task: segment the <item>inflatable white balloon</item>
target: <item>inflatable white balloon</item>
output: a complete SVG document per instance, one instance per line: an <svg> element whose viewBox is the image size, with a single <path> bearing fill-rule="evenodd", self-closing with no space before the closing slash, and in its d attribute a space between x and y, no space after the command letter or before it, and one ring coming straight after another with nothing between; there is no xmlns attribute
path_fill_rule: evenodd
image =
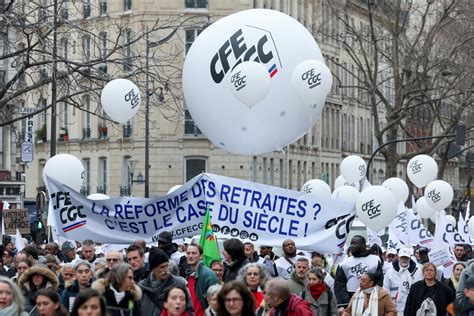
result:
<svg viewBox="0 0 474 316"><path fill-rule="evenodd" d="M454 226L456 229L457 227L457 222L454 216L450 215L446 215L446 218L447 222Z"/></svg>
<svg viewBox="0 0 474 316"><path fill-rule="evenodd" d="M368 227L376 231L380 231L389 225L395 218L397 211L397 205L395 195L388 189L378 185L374 185L362 191L356 203L356 213L360 220Z"/></svg>
<svg viewBox="0 0 474 316"><path fill-rule="evenodd" d="M105 200L110 199L110 197L104 194L100 193L94 193L87 196L88 199L93 200L99 201L100 200Z"/></svg>
<svg viewBox="0 0 474 316"><path fill-rule="evenodd" d="M340 187L341 186L350 186L354 188L359 192L360 186L359 182L350 183L344 179L345 178L341 175L339 175L336 179L334 185L334 189L336 189Z"/></svg>
<svg viewBox="0 0 474 316"><path fill-rule="evenodd" d="M323 62L316 60L306 60L297 65L293 71L291 82L294 89L305 105L315 108L324 108L325 100L331 90L333 78L329 69Z"/></svg>
<svg viewBox="0 0 474 316"><path fill-rule="evenodd" d="M341 163L340 170L341 168L341 174L348 182L352 183L357 182L363 179L366 175L366 164L364 160L360 157L356 155L351 155L343 159Z"/></svg>
<svg viewBox="0 0 474 316"><path fill-rule="evenodd" d="M468 230L471 237L474 237L474 216L471 216L468 222Z"/></svg>
<svg viewBox="0 0 474 316"><path fill-rule="evenodd" d="M435 160L429 156L425 155L417 155L411 159L408 163L407 168L407 174L412 183L419 188L423 188L429 183L437 178L438 170L437 164Z"/></svg>
<svg viewBox="0 0 474 316"><path fill-rule="evenodd" d="M187 54L183 69L183 89L186 105L193 119L201 130L213 144L233 154L254 155L278 150L302 137L316 122L321 113L321 108L312 108L305 105L291 87L291 78L294 68L304 60L317 60L324 62L321 52L311 33L295 19L275 10L253 9L235 13L218 20L205 29L194 42ZM270 77L271 85L268 95L256 106L250 110L234 97L228 86L233 68L238 64L245 61L255 61L263 65Z"/></svg>
<svg viewBox="0 0 474 316"><path fill-rule="evenodd" d="M429 218L431 221L432 222L435 224L436 224L439 214L439 212L435 212L434 215L430 216Z"/></svg>
<svg viewBox="0 0 474 316"><path fill-rule="evenodd" d="M263 65L254 61L247 61L239 64L232 71L230 77L230 88L235 97L248 107L251 108L264 99L268 94L271 84L270 75Z"/></svg>
<svg viewBox="0 0 474 316"><path fill-rule="evenodd" d="M176 185L172 187L168 190L167 195L172 193L181 187L183 185Z"/></svg>
<svg viewBox="0 0 474 316"><path fill-rule="evenodd" d="M416 211L420 218L429 218L435 214L436 212L436 210L431 207L426 200L427 199L423 196L422 195L416 202Z"/></svg>
<svg viewBox="0 0 474 316"><path fill-rule="evenodd" d="M332 198L336 199L341 200L348 203L355 203L360 195L359 191L355 188L351 186L344 185L335 189L332 194Z"/></svg>
<svg viewBox="0 0 474 316"><path fill-rule="evenodd" d="M424 193L427 202L431 207L437 211L440 211L448 207L451 203L454 197L454 193L451 185L445 181L441 180L436 180L429 183L426 187Z"/></svg>
<svg viewBox="0 0 474 316"><path fill-rule="evenodd" d="M133 117L137 112L139 108L141 99L138 87L132 82L126 79L115 79L106 84L101 93L101 105L108 116L115 121L121 123L125 123Z"/></svg>
<svg viewBox="0 0 474 316"><path fill-rule="evenodd" d="M79 159L72 155L68 154L57 154L49 159L46 163L43 170L43 179L46 184L46 175L70 187L75 191L80 192L84 179L84 167L82 163Z"/></svg>
<svg viewBox="0 0 474 316"><path fill-rule="evenodd" d="M409 189L407 185L404 181L399 178L391 177L393 178L386 179L382 184L382 186L387 188L388 189L395 195L397 201L397 205L400 202L405 203L409 195Z"/></svg>
<svg viewBox="0 0 474 316"><path fill-rule="evenodd" d="M310 193L316 195L320 197L330 197L331 195L331 189L327 183L322 180L317 179L313 179L308 181L302 186L301 191L306 193Z"/></svg>

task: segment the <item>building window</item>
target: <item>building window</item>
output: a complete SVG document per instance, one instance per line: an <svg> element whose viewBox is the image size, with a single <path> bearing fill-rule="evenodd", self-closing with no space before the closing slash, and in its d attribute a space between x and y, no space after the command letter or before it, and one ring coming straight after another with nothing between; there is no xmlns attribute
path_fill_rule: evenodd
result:
<svg viewBox="0 0 474 316"><path fill-rule="evenodd" d="M62 127L67 129L68 125L68 104L65 100L65 102L63 102L62 111L63 109L61 116L62 122L61 127Z"/></svg>
<svg viewBox="0 0 474 316"><path fill-rule="evenodd" d="M128 11L132 10L132 0L124 0L124 11Z"/></svg>
<svg viewBox="0 0 474 316"><path fill-rule="evenodd" d="M63 61L59 64L59 68L62 69L66 70L67 68L68 52L69 48L68 41L67 39L62 39L60 44L62 53L62 57Z"/></svg>
<svg viewBox="0 0 474 316"><path fill-rule="evenodd" d="M102 61L103 62L99 65L98 69L104 73L107 73L107 65L106 61L107 57L107 34L106 32L102 32L101 34L100 32L100 57Z"/></svg>
<svg viewBox="0 0 474 316"><path fill-rule="evenodd" d="M185 30L185 53L187 54L191 46L198 36L202 31L202 29L187 29L189 30Z"/></svg>
<svg viewBox="0 0 474 316"><path fill-rule="evenodd" d="M91 39L89 35L83 37L83 46L84 58L84 62L89 63L90 63L91 57Z"/></svg>
<svg viewBox="0 0 474 316"><path fill-rule="evenodd" d="M200 135L202 134L192 118L190 112L187 110L185 110L184 134L187 135L196 135L194 136Z"/></svg>
<svg viewBox="0 0 474 316"><path fill-rule="evenodd" d="M206 0L185 0L185 7L188 8L196 9L197 8L201 8L206 9L208 5L208 1Z"/></svg>
<svg viewBox="0 0 474 316"><path fill-rule="evenodd" d="M107 0L100 0L99 9L99 14L100 16L107 15Z"/></svg>
<svg viewBox="0 0 474 316"><path fill-rule="evenodd" d="M83 14L84 18L87 18L91 16L91 5L90 0L84 0L83 9Z"/></svg>
<svg viewBox="0 0 474 316"><path fill-rule="evenodd" d="M123 162L123 171L121 191L121 195L131 195L131 179L132 181L131 174L131 167L129 162L131 158L130 156L125 156Z"/></svg>
<svg viewBox="0 0 474 316"><path fill-rule="evenodd" d="M91 102L90 95L86 95L84 98L84 107L83 128L83 132L82 139L90 139L91 137L91 112L90 114L91 108Z"/></svg>
<svg viewBox="0 0 474 316"><path fill-rule="evenodd" d="M82 161L84 168L84 182L83 187L81 191L81 193L85 195L89 195L90 193L90 159L83 159Z"/></svg>
<svg viewBox="0 0 474 316"><path fill-rule="evenodd" d="M60 10L60 14L62 19L64 20L68 20L69 16L69 0L63 0L62 6Z"/></svg>
<svg viewBox="0 0 474 316"><path fill-rule="evenodd" d="M194 177L202 173L207 171L207 158L203 157L189 157L185 158L185 179L184 183L190 180Z"/></svg>
<svg viewBox="0 0 474 316"><path fill-rule="evenodd" d="M127 29L125 30L124 43L124 56L123 71L128 72L132 70L132 49L131 45L132 39L132 31L131 29Z"/></svg>
<svg viewBox="0 0 474 316"><path fill-rule="evenodd" d="M99 193L106 194L107 190L107 158L103 157L99 158L99 176L98 174L99 181L99 185L97 189L98 194Z"/></svg>

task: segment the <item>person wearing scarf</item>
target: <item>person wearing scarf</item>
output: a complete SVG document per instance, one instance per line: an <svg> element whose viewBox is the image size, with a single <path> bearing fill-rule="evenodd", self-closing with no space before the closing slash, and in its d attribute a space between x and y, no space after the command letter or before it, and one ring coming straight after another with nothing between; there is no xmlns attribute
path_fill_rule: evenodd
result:
<svg viewBox="0 0 474 316"><path fill-rule="evenodd" d="M458 288L460 276L462 272L466 267L465 263L461 262L459 262L453 265L453 272L452 276L448 279L447 278L444 284L453 291L454 295L455 293ZM451 315L455 315L453 304L454 303L452 303L448 305L447 309L449 314Z"/></svg>
<svg viewBox="0 0 474 316"><path fill-rule="evenodd" d="M395 316L398 314L394 303L390 297L389 293L383 288L376 285L379 280L378 274L372 273L364 273L360 279L360 286L352 297L347 308L345 310L342 315L345 316L384 316L382 315L391 316Z"/></svg>
<svg viewBox="0 0 474 316"><path fill-rule="evenodd" d="M309 301L311 308L316 315L321 316L339 316L337 305L337 301L334 294L329 286L324 282L325 276L325 271L320 268L311 268L308 273L308 282L303 291L300 295L305 300Z"/></svg>

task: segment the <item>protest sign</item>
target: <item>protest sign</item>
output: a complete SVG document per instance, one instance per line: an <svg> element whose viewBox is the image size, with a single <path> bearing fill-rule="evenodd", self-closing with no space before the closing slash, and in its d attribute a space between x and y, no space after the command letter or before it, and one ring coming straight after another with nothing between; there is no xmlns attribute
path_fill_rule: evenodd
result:
<svg viewBox="0 0 474 316"><path fill-rule="evenodd" d="M30 228L30 223L28 209L11 209L3 211L3 217L5 228L5 235L15 235L17 227L22 235L31 233Z"/></svg>
<svg viewBox="0 0 474 316"><path fill-rule="evenodd" d="M433 249L429 252L428 257L429 255L429 261L437 266L441 266L451 261L451 257L450 253L446 247L443 247L439 248Z"/></svg>
<svg viewBox="0 0 474 316"><path fill-rule="evenodd" d="M97 242L108 243L130 243L137 239L144 239L149 242L163 230L170 231L175 239L199 235L201 231L206 209L210 207L214 233L219 237L247 239L256 243L271 246L280 246L285 239L293 239L299 249L329 253L338 253L342 250L355 215L354 206L331 198L324 198L314 195L211 174L200 174L167 196L154 198L121 197L97 201L87 199L79 193L51 178L46 178L51 207L59 234L69 239L78 240L91 239Z"/></svg>

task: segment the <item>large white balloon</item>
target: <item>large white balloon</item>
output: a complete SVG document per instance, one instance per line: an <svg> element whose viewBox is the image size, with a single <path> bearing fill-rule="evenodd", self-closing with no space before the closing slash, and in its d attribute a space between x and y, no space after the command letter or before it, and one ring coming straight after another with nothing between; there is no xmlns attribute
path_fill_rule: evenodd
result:
<svg viewBox="0 0 474 316"><path fill-rule="evenodd" d="M305 105L315 108L324 108L325 100L331 89L333 80L332 75L328 67L323 62L316 60L306 60L297 65L293 71L291 82L294 89Z"/></svg>
<svg viewBox="0 0 474 316"><path fill-rule="evenodd" d="M49 159L46 163L43 170L43 179L46 184L46 175L51 178L53 178L62 183L70 187L75 191L80 192L84 179L84 167L82 163L79 159L72 155L68 154L57 154Z"/></svg>
<svg viewBox="0 0 474 316"><path fill-rule="evenodd" d="M100 193L94 193L87 196L88 199L97 201L101 200L105 200L110 199L110 197L104 194Z"/></svg>
<svg viewBox="0 0 474 316"><path fill-rule="evenodd" d="M395 196L398 204L400 202L405 203L409 195L409 189L407 185L404 181L399 178L398 178L393 177L388 179L383 182L382 186L385 187L391 191Z"/></svg>
<svg viewBox="0 0 474 316"><path fill-rule="evenodd" d="M331 195L331 189L327 183L321 180L317 179L313 179L308 181L302 186L301 191L306 193L310 193L316 195L320 197L330 197Z"/></svg>
<svg viewBox="0 0 474 316"><path fill-rule="evenodd" d="M172 187L168 190L167 195L172 193L181 187L183 185L176 185Z"/></svg>
<svg viewBox="0 0 474 316"><path fill-rule="evenodd" d="M420 218L429 218L435 214L436 212L436 210L431 207L427 202L425 197L423 196L422 195L416 202L416 211Z"/></svg>
<svg viewBox="0 0 474 316"><path fill-rule="evenodd" d="M351 186L344 185L339 187L334 190L331 196L336 199L338 199L348 203L355 203L357 200L360 194L358 190Z"/></svg>
<svg viewBox="0 0 474 316"><path fill-rule="evenodd" d="M376 231L379 231L388 226L395 218L397 211L397 205L395 196L390 190L384 187L376 185L374 185L362 191L356 203L356 212L360 220L368 227Z"/></svg>
<svg viewBox="0 0 474 316"><path fill-rule="evenodd" d="M457 223L455 217L451 215L446 215L446 218L447 222L454 226L455 228L457 227Z"/></svg>
<svg viewBox="0 0 474 316"><path fill-rule="evenodd" d="M454 193L451 185L445 181L441 180L436 180L429 183L426 187L424 193L427 202L431 207L437 211L443 210L450 205L453 199Z"/></svg>
<svg viewBox="0 0 474 316"><path fill-rule="evenodd" d="M334 185L334 189L336 189L341 186L350 186L354 188L358 191L359 191L360 187L359 181L351 183L350 183L341 175L339 175L336 179Z"/></svg>
<svg viewBox="0 0 474 316"><path fill-rule="evenodd" d="M312 108L305 105L291 87L291 78L294 68L304 60L317 60L324 62L321 52L311 33L301 23L289 16L276 10L254 9L239 12L220 19L209 26L197 37L186 56L183 71L183 91L187 107L193 119L205 135L217 146L231 153L245 155L254 155L278 150L302 137L316 122L320 115L322 108ZM234 97L228 86L232 70L240 62L249 60L258 62L264 66L271 79L271 87L267 96L252 109L246 107Z"/></svg>
<svg viewBox="0 0 474 316"><path fill-rule="evenodd" d="M101 104L104 110L111 119L120 123L125 123L133 117L137 112L139 108L141 99L138 87L132 82L126 79L115 79L106 84L101 93Z"/></svg>
<svg viewBox="0 0 474 316"><path fill-rule="evenodd" d="M366 164L364 160L360 157L356 155L351 155L343 159L341 163L341 174L349 183L357 182L363 179L366 175Z"/></svg>
<svg viewBox="0 0 474 316"><path fill-rule="evenodd" d="M429 156L425 155L417 155L411 159L408 163L407 168L407 174L412 183L419 188L425 187L429 183L437 178L438 170L437 164L435 160Z"/></svg>
<svg viewBox="0 0 474 316"><path fill-rule="evenodd" d="M438 219L439 213L440 212L435 212L434 215L430 216L429 218L431 221L432 222L435 224L436 224Z"/></svg>
<svg viewBox="0 0 474 316"><path fill-rule="evenodd" d="M232 70L230 78L230 88L235 97L248 107L251 108L257 104L265 98L270 90L271 82L269 73L263 65L254 61L247 61L239 64Z"/></svg>

